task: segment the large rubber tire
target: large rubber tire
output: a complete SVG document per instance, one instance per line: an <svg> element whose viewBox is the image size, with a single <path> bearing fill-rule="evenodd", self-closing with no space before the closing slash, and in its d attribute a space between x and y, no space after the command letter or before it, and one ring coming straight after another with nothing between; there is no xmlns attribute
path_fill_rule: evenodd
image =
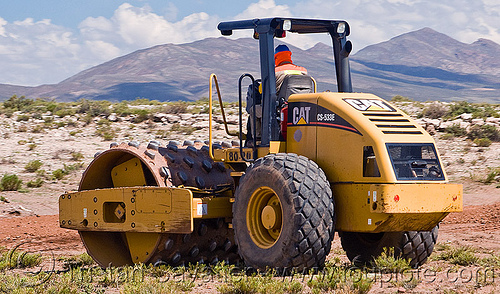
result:
<svg viewBox="0 0 500 294"><path fill-rule="evenodd" d="M235 233L235 241L238 246L240 255L247 265L255 269L264 270L268 268L293 268L299 270L316 267L322 267L329 252L334 234L334 203L330 186L323 171L316 163L302 156L281 153L266 156L257 160L253 165L248 168L237 189L233 209L233 226ZM275 205L276 222L273 231L266 229L262 223L264 216L264 206L269 207Z"/></svg>
<svg viewBox="0 0 500 294"><path fill-rule="evenodd" d="M360 267L368 265L373 265L373 260L381 254L385 248L394 248L394 253L396 257L400 257L409 261L411 267L416 268L425 263L427 259L432 253L438 237L438 225L430 231L415 231L395 232L373 233L339 232L342 246L351 262L355 265Z"/></svg>

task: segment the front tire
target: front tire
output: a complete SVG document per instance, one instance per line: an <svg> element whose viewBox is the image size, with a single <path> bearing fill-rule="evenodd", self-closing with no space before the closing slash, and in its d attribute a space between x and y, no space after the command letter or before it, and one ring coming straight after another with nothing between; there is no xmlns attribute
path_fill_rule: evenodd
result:
<svg viewBox="0 0 500 294"><path fill-rule="evenodd" d="M245 261L246 265L257 269L264 270L268 267L279 268L294 268L298 270L315 267L322 267L330 250L334 232L334 204L330 186L323 171L312 161L305 157L294 154L272 154L257 160L246 172L239 185L235 194L235 201L233 209L233 226L235 233L235 238L241 256Z"/></svg>

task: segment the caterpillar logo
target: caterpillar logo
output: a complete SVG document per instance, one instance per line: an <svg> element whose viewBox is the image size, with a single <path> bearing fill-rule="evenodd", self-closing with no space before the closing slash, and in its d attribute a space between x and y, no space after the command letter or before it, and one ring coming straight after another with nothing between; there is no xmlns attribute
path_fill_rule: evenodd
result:
<svg viewBox="0 0 500 294"><path fill-rule="evenodd" d="M393 112L396 111L395 109L383 101L382 100L372 99L343 99L344 101L356 109L360 111L389 111Z"/></svg>
<svg viewBox="0 0 500 294"><path fill-rule="evenodd" d="M303 106L299 107L294 107L292 110L292 122L294 125L309 124L310 122L310 113L311 107L306 107Z"/></svg>
<svg viewBox="0 0 500 294"><path fill-rule="evenodd" d="M361 133L352 125L342 117L331 110L316 104L307 102L289 102L288 107L289 111L287 125L289 127L293 126L310 128L311 127L320 127L333 128L351 132L361 135Z"/></svg>

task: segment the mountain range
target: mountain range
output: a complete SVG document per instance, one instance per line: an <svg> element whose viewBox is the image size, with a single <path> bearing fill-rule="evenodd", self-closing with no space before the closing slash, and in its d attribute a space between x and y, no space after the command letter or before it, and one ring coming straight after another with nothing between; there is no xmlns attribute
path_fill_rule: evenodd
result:
<svg viewBox="0 0 500 294"><path fill-rule="evenodd" d="M0 84L0 101L15 95L31 98L50 98L59 101L72 101L84 98L89 99L118 101L145 98L163 101L194 100L208 96L208 83L211 72L217 74L224 100L236 100L238 96L238 79L242 73L250 73L258 79L259 73L258 41L250 38L236 39L221 37L201 40L186 44L167 44L136 51L85 70L57 84L29 87ZM500 103L500 45L487 39L480 39L471 44L463 43L429 28L423 28L362 49L350 56L353 87L354 92L370 92L387 99L399 94L417 100L439 100L443 101L462 100ZM312 48L304 50L290 45L295 63L305 66L318 83L318 90L337 91L331 46L319 43Z"/></svg>

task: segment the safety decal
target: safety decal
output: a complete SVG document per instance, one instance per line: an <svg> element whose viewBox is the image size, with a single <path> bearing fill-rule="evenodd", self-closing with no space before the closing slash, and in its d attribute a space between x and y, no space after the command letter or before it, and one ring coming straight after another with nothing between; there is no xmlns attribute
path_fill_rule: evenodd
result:
<svg viewBox="0 0 500 294"><path fill-rule="evenodd" d="M356 109L360 111L384 111L395 112L396 110L384 101L376 99L360 99L348 98L344 98L343 100L350 105Z"/></svg>
<svg viewBox="0 0 500 294"><path fill-rule="evenodd" d="M305 102L290 102L288 106L289 113L287 126L317 126L341 129L362 135L357 129L344 119L330 110L316 104Z"/></svg>

